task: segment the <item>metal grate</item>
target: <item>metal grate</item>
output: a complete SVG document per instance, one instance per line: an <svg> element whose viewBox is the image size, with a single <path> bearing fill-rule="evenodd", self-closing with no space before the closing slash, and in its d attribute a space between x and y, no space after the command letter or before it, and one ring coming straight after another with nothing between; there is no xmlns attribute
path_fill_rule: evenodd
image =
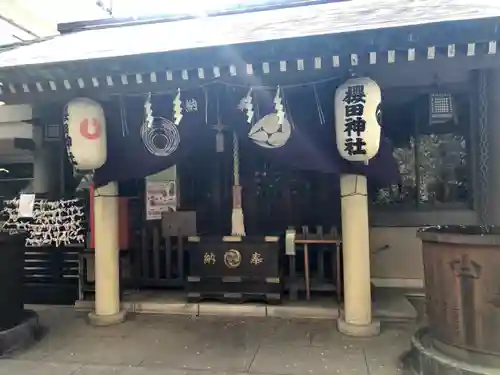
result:
<svg viewBox="0 0 500 375"><path fill-rule="evenodd" d="M445 122L454 119L454 113L453 98L451 94L447 93L434 93L430 95L430 124Z"/></svg>
<svg viewBox="0 0 500 375"><path fill-rule="evenodd" d="M78 276L78 249L66 248L42 247L44 248L27 248L25 252L24 269L23 277L25 290L25 303L42 304L73 304L77 298Z"/></svg>

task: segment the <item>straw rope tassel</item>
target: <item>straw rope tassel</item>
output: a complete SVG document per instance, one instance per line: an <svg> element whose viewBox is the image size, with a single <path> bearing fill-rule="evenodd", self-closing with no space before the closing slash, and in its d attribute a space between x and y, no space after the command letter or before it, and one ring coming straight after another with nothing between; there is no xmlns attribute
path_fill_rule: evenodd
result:
<svg viewBox="0 0 500 375"><path fill-rule="evenodd" d="M232 236L245 236L244 215L242 205L242 189L240 185L239 164L239 145L237 135L233 131L233 188L232 192L233 196L232 224Z"/></svg>

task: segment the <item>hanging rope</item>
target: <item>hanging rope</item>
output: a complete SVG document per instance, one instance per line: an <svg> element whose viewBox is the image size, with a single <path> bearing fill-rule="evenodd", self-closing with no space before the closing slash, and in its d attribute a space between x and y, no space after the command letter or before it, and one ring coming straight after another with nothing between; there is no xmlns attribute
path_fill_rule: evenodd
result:
<svg viewBox="0 0 500 375"><path fill-rule="evenodd" d="M183 91L187 91L192 89L205 88L217 85L221 85L225 87L232 88L241 88L248 89L252 88L254 91L259 90L275 90L276 86L253 85L237 84L230 82L225 81L221 79L214 79L203 84L199 84L187 85L183 86ZM280 85L281 89L301 88L305 86L312 86L335 81L339 81L342 77L336 76L318 80L310 81L304 81L299 83L287 85ZM177 88L175 89L164 90L154 91L154 95L171 94L177 92ZM133 93L125 95L125 97L129 97L144 96L145 93ZM112 97L120 95L121 94L111 94Z"/></svg>
<svg viewBox="0 0 500 375"><path fill-rule="evenodd" d="M216 131L216 152L220 153L224 152L224 135L223 131L224 127L222 123L220 109L220 93L218 93L217 98L217 123L214 128Z"/></svg>
<svg viewBox="0 0 500 375"><path fill-rule="evenodd" d="M235 132L233 132L233 179L235 187L240 185L239 166L239 142L237 136Z"/></svg>
<svg viewBox="0 0 500 375"><path fill-rule="evenodd" d="M325 118L322 108L320 99L315 84L313 84L313 88L316 106L317 107L318 115L320 122L321 125L324 125L326 121Z"/></svg>
<svg viewBox="0 0 500 375"><path fill-rule="evenodd" d="M120 114L122 130L122 136L125 137L129 135L129 131L128 124L127 120L126 107L124 103L124 99L121 95L119 98Z"/></svg>
<svg viewBox="0 0 500 375"><path fill-rule="evenodd" d="M232 230L231 232L233 236L245 236L244 215L242 205L242 189L240 185L240 176L239 169L240 165L239 156L239 144L237 136L235 132L233 132L233 199L232 222Z"/></svg>

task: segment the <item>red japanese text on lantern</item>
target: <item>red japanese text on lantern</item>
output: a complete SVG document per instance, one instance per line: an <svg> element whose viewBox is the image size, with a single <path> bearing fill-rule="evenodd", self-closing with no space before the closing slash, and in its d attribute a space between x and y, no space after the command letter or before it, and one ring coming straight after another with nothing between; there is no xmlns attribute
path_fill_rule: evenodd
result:
<svg viewBox="0 0 500 375"><path fill-rule="evenodd" d="M88 119L84 119L80 124L80 134L84 137L90 140L95 140L99 138L102 132L102 128L100 122L96 119L94 118L90 120Z"/></svg>

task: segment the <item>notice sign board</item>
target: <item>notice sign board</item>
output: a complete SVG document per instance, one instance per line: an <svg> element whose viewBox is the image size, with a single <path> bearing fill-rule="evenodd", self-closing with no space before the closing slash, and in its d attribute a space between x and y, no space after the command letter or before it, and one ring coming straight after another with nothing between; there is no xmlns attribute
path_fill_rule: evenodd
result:
<svg viewBox="0 0 500 375"><path fill-rule="evenodd" d="M146 180L146 220L160 220L163 212L169 212L176 211L177 207L177 186L176 181L150 181Z"/></svg>

